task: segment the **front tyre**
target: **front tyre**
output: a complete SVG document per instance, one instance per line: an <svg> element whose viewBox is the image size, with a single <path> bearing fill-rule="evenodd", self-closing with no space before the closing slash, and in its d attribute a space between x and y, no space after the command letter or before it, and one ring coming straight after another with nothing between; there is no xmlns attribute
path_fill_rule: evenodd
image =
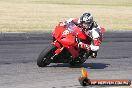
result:
<svg viewBox="0 0 132 88"><path fill-rule="evenodd" d="M50 64L52 60L51 59L53 55L54 57L54 51L56 50L56 46L53 45L53 44L49 44L51 45L47 45L49 46L41 52L37 60L37 65L40 67L44 67Z"/></svg>

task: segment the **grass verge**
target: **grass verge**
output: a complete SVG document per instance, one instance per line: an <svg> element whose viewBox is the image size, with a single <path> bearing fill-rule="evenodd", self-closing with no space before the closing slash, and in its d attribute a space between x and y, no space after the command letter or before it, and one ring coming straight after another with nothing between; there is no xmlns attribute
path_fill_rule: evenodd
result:
<svg viewBox="0 0 132 88"><path fill-rule="evenodd" d="M52 31L59 21L63 21L66 20L71 17L75 17L79 18L81 14L88 11L91 12L93 14L94 18L99 24L104 26L106 29L106 31L110 31L127 30L132 30L132 25L131 27L132 21L132 0L117 0L113 1L107 0L76 0L76 2L72 0L27 0L1 0L0 3L0 32L41 32L39 31L45 32Z"/></svg>

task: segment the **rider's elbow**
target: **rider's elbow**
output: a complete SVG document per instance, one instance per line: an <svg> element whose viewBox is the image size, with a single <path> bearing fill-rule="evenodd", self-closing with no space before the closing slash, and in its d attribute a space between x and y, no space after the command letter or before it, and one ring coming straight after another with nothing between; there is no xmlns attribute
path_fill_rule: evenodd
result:
<svg viewBox="0 0 132 88"><path fill-rule="evenodd" d="M99 33L95 30L93 28L92 33L92 38L95 39L100 37Z"/></svg>

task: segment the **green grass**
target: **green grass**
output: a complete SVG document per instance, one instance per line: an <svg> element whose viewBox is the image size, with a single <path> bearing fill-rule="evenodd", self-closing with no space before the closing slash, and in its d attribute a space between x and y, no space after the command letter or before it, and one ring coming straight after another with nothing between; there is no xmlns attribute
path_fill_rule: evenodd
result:
<svg viewBox="0 0 132 88"><path fill-rule="evenodd" d="M91 12L93 14L94 18L99 24L104 26L106 29L106 31L117 30L132 30L132 25L131 27L132 21L132 0L117 0L113 1L109 0L75 0L77 1L71 0L0 0L0 32L29 32L34 31L32 32L39 31L44 31L42 32L48 31L52 31L59 21L63 21L66 20L71 17L75 17L79 18L81 14L88 11Z"/></svg>

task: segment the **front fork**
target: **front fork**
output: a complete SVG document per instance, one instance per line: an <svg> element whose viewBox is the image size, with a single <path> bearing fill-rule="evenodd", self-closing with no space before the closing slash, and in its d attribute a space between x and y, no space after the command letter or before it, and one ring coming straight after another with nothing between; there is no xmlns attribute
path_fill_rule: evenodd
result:
<svg viewBox="0 0 132 88"><path fill-rule="evenodd" d="M54 42L51 43L57 47L57 49L55 51L55 56L59 54L64 48L59 42L58 43L56 39Z"/></svg>
<svg viewBox="0 0 132 88"><path fill-rule="evenodd" d="M56 39L54 42L51 43L57 47L59 48L55 51L55 56L59 54L61 51L62 53L63 48L64 50L64 45L63 47ZM79 56L79 54L78 50L77 50L73 47L67 47L67 49L71 54L73 59L74 58L75 58Z"/></svg>

